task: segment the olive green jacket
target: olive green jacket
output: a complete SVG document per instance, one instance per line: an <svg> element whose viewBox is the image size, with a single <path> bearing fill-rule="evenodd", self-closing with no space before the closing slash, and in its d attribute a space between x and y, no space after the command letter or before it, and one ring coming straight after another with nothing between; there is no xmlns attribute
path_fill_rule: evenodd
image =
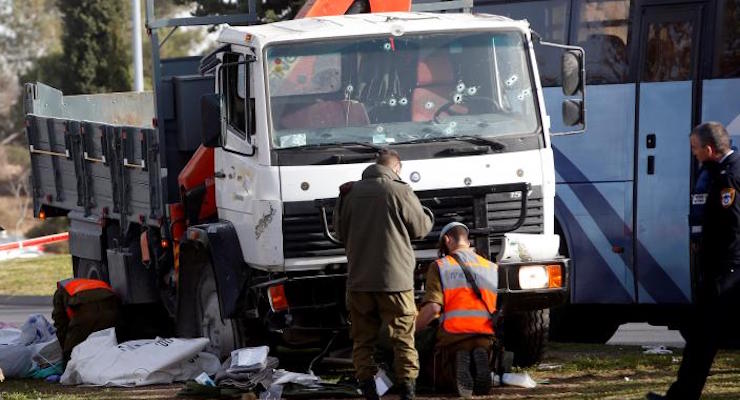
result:
<svg viewBox="0 0 740 400"><path fill-rule="evenodd" d="M348 260L348 275L347 288L352 291L364 291L395 292L413 289L413 273L416 262L410 240L423 238L430 232L433 222L431 216L427 215L418 199L409 185L405 183L389 168L375 163L364 170L362 180L342 186L339 199L334 211L333 227L340 239L344 244Z"/></svg>

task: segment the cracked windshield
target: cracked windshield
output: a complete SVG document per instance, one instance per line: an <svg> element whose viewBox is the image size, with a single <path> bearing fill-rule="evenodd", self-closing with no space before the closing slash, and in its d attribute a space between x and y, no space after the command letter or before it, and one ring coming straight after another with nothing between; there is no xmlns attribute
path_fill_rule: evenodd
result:
<svg viewBox="0 0 740 400"><path fill-rule="evenodd" d="M273 146L278 149L352 142L361 142L382 145L441 139L456 136L479 136L491 138L503 136L536 134L538 127L537 113L523 39L519 32L461 32L453 34L422 34L341 40L328 43L295 43L271 46L267 51L267 67L271 112Z"/></svg>

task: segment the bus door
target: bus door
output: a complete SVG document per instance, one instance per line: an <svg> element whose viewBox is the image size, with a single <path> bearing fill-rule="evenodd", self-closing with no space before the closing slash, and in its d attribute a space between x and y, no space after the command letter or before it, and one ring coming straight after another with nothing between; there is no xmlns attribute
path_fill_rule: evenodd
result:
<svg viewBox="0 0 740 400"><path fill-rule="evenodd" d="M692 299L688 224L691 157L689 143L689 134L692 127L692 113L695 103L693 96L697 70L702 4L690 4L643 6L640 11L639 58L637 63L638 99L636 107L637 121L635 153L635 274L638 302L667 304L688 303ZM651 287L649 294L643 287Z"/></svg>

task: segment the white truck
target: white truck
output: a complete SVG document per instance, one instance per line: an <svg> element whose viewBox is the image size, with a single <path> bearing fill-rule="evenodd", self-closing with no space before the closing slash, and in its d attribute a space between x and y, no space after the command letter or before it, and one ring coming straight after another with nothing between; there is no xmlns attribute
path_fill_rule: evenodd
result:
<svg viewBox="0 0 740 400"><path fill-rule="evenodd" d="M430 236L416 242L418 295L422 295L425 265L436 258L436 239L442 226L453 220L469 225L478 252L499 261L506 344L521 366L538 361L547 335L547 308L566 300L569 280L568 260L557 256L557 237L553 251L554 170L549 127L533 49L533 34L527 22L491 15L410 12L332 16L223 28L218 39L220 47L203 58L155 62L155 92L70 96L39 83L26 85L25 99L35 215L41 217L67 215L70 219L70 244L75 276L99 278L110 282L127 306L159 311L180 336L208 336L212 351L224 357L236 346L257 342L281 343L291 346L326 345L333 338L345 338L349 322L345 307L346 258L341 244L333 237L330 215L340 184L357 179L383 146L398 151L403 159L402 176L436 217ZM582 49L563 47L563 91L572 97L563 106L564 117L573 125L584 124ZM182 21L149 20L157 46L156 30Z"/></svg>

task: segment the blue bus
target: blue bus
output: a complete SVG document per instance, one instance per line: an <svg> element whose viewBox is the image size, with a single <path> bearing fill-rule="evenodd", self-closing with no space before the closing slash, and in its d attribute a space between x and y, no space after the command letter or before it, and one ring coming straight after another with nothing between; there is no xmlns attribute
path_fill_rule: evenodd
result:
<svg viewBox="0 0 740 400"><path fill-rule="evenodd" d="M689 149L689 131L698 123L711 120L724 123L737 144L740 133L740 0L537 0L529 1L475 1L474 11L527 19L544 40L580 46L586 50L587 133L553 138L557 183L555 232L561 234L561 251L573 259L570 305L551 312L551 335L564 339L606 341L622 322L637 321L680 327L681 318L694 299L694 265L689 243L690 192L698 166ZM548 110L557 110L563 98L559 85L560 52L544 46L536 50ZM558 113L552 113L552 131L565 130Z"/></svg>

